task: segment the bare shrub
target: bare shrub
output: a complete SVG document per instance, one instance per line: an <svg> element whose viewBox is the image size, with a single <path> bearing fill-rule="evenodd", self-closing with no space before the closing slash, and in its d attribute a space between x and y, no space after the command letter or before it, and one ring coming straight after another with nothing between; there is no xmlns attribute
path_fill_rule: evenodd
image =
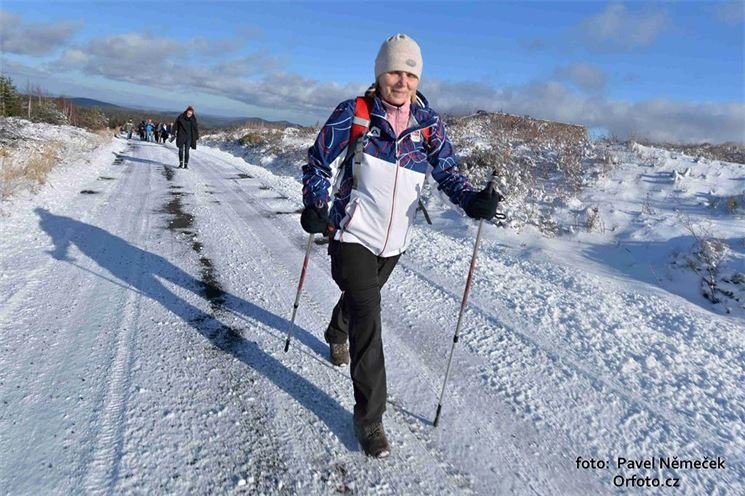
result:
<svg viewBox="0 0 745 496"><path fill-rule="evenodd" d="M32 107L30 114L30 120L34 122L43 122L56 125L63 125L69 123L67 116L63 111L59 110L53 101L49 100L42 100L40 103Z"/></svg>
<svg viewBox="0 0 745 496"><path fill-rule="evenodd" d="M460 163L461 168L473 184L480 185L485 184L490 178L492 173L496 173L497 176L503 184L510 184L521 183L528 179L527 171L511 166L511 150L505 146L499 146L491 148L480 148L475 150L468 156L463 158Z"/></svg>
<svg viewBox="0 0 745 496"><path fill-rule="evenodd" d="M651 202L650 194L651 193L647 192L645 198L644 203L643 201L641 212L645 215L656 215L656 210L652 207Z"/></svg>
<svg viewBox="0 0 745 496"><path fill-rule="evenodd" d="M244 135L239 139L239 143L244 146L254 145L259 145L264 143L267 140L261 131L252 130Z"/></svg>
<svg viewBox="0 0 745 496"><path fill-rule="evenodd" d="M726 198L726 209L729 214L735 214L745 209L745 193L742 194L730 196Z"/></svg>
<svg viewBox="0 0 745 496"><path fill-rule="evenodd" d="M729 247L725 240L713 236L709 226L695 226L690 218L682 218L683 226L692 234L695 241L693 256L688 258L688 267L702 277L702 295L713 303L720 303L717 293L721 292L718 287L720 269L730 253Z"/></svg>
<svg viewBox="0 0 745 496"><path fill-rule="evenodd" d="M48 174L59 161L60 143L50 142L31 149L22 162L14 162L5 151L0 158L0 200L5 200L22 188L27 188L34 191L40 186L46 183Z"/></svg>
<svg viewBox="0 0 745 496"><path fill-rule="evenodd" d="M697 157L697 162L704 158L710 160L716 160L735 163L745 164L745 144L741 143L734 143L712 144L708 143L694 144L659 143L648 140L641 140L645 145L652 146L688 155Z"/></svg>
<svg viewBox="0 0 745 496"><path fill-rule="evenodd" d="M584 228L589 232L599 232L604 233L606 229L605 230L605 225L601 217L599 207L595 206L593 207L589 207L585 209L584 216Z"/></svg>
<svg viewBox="0 0 745 496"><path fill-rule="evenodd" d="M568 192L574 193L578 192L583 184L583 175L582 162L585 156L584 150L581 144L577 143L564 143L561 147L558 156L558 170L562 171L568 187Z"/></svg>

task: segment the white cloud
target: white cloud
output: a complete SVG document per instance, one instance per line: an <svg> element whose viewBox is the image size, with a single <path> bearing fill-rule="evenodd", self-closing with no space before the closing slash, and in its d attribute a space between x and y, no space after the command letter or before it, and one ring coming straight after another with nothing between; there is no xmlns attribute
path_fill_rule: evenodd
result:
<svg viewBox="0 0 745 496"><path fill-rule="evenodd" d="M738 102L708 103L692 102L679 102L663 99L634 102L619 101L597 96L583 96L556 82L536 82L525 85L498 90L482 84L438 82L429 81L423 86L434 108L441 112L457 114L482 109L490 111L503 111L514 114L583 125L587 127L605 127L610 133L623 138L637 136L662 141L687 142L745 142L745 104Z"/></svg>
<svg viewBox="0 0 745 496"><path fill-rule="evenodd" d="M284 61L278 57L272 55L268 52L264 51L259 51L246 56L220 63L215 66L215 72L224 76L233 77L251 77L281 70L285 65Z"/></svg>
<svg viewBox="0 0 745 496"><path fill-rule="evenodd" d="M76 31L80 28L80 24L72 22L48 23L26 23L21 18L6 11L0 10L0 53L4 54L8 53L24 55L33 55L38 56L47 55L70 42Z"/></svg>
<svg viewBox="0 0 745 496"><path fill-rule="evenodd" d="M4 74L9 75L16 79L23 78L27 79L32 78L36 79L49 77L51 74L46 69L34 67L8 60L2 60L2 69Z"/></svg>
<svg viewBox="0 0 745 496"><path fill-rule="evenodd" d="M76 67L83 67L89 62L90 58L88 54L79 49L66 49L62 54L60 59L61 67L69 68Z"/></svg>
<svg viewBox="0 0 745 496"><path fill-rule="evenodd" d="M157 65L170 58L184 55L184 46L175 40L164 38L156 38L149 34L137 33L126 33L93 40L88 44L87 51L91 56L97 58L99 62L108 61L116 61L118 65L128 65L143 64L138 67L139 70L144 70L152 65Z"/></svg>
<svg viewBox="0 0 745 496"><path fill-rule="evenodd" d="M610 3L604 11L583 21L578 28L580 37L585 40L587 47L596 51L613 51L617 50L626 51L651 45L662 32L670 26L670 20L667 12L659 10L647 10L637 13L629 12L622 3Z"/></svg>
<svg viewBox="0 0 745 496"><path fill-rule="evenodd" d="M596 66L588 63L576 63L568 66L557 67L555 70L555 76L561 80L569 81L581 89L590 92L595 92L602 91L606 84L606 77L604 72Z"/></svg>

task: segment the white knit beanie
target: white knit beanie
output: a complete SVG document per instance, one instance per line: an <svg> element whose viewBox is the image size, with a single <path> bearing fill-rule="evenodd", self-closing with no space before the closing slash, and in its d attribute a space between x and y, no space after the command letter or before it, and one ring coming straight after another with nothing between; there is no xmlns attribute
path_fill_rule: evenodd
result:
<svg viewBox="0 0 745 496"><path fill-rule="evenodd" d="M419 78L421 78L423 63L420 47L413 39L404 34L396 34L383 42L375 61L375 75L376 81L381 74L394 71L404 71L414 74Z"/></svg>

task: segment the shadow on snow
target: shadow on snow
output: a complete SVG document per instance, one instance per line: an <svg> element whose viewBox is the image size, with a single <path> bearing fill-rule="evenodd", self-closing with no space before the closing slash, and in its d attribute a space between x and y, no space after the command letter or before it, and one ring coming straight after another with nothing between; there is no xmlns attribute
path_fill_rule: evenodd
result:
<svg viewBox="0 0 745 496"><path fill-rule="evenodd" d="M350 428L352 414L320 388L286 367L259 347L257 343L242 336L239 331L221 323L218 318L195 307L175 294L162 284L161 280L166 280L203 297L203 283L162 257L133 246L123 239L100 228L68 217L53 214L43 208L36 208L40 226L52 239L55 248L49 254L59 261L76 262L67 253L70 246L74 245L84 254L126 286L159 303L187 323L221 350L235 357L267 378L325 423L328 427L348 449L357 451L358 447ZM234 295L224 292L221 306L232 313L245 316L282 333L286 332L289 321ZM324 345L306 330L295 325L293 336L314 350L326 349Z"/></svg>

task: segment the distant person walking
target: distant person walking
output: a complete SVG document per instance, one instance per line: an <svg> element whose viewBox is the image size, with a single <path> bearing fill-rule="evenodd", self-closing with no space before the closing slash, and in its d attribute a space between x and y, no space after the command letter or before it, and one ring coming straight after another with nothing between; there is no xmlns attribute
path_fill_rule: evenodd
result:
<svg viewBox="0 0 745 496"><path fill-rule="evenodd" d="M148 119L146 124L145 127L145 131L148 143L149 142L153 142L154 140L154 132L155 126L151 119Z"/></svg>
<svg viewBox="0 0 745 496"><path fill-rule="evenodd" d="M188 106L184 112L178 116L173 125L172 131L179 149L179 168L188 168L189 156L190 149L196 149L196 145L199 135L197 120L192 106Z"/></svg>
<svg viewBox="0 0 745 496"><path fill-rule="evenodd" d="M160 126L160 137L162 141L163 144L165 144L168 138L169 134L169 127L170 126L165 123L161 123Z"/></svg>
<svg viewBox="0 0 745 496"><path fill-rule="evenodd" d="M132 120L130 118L125 124L125 130L127 133L127 139L131 139L132 137L132 133L134 128L134 124Z"/></svg>

